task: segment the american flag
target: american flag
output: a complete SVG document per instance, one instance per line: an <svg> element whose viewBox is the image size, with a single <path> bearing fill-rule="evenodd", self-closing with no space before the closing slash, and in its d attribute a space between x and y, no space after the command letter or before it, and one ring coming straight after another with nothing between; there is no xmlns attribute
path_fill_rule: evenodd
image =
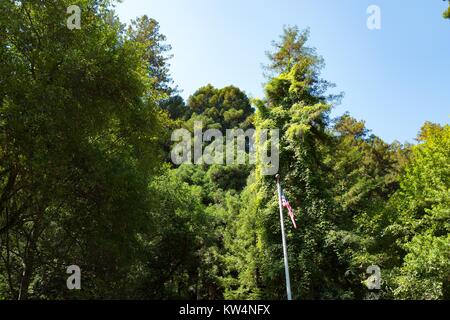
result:
<svg viewBox="0 0 450 320"><path fill-rule="evenodd" d="M289 202L283 193L281 198L282 204L283 207L288 209L288 212L294 226L294 228L298 228L297 227L295 219L295 216L292 208Z"/></svg>

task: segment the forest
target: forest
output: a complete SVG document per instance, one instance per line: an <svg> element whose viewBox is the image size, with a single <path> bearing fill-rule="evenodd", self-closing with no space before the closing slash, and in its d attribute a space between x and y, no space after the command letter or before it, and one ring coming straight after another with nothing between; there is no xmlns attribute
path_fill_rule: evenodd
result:
<svg viewBox="0 0 450 320"><path fill-rule="evenodd" d="M67 8L73 4L70 0L1 0L0 13L0 300L132 299L143 300L243 300L286 299L286 291L275 176L262 174L262 163L221 165L171 163L172 132L180 127L192 132L195 122L201 121L205 129L279 130L279 170L285 194L296 212L297 230L285 216L293 299L311 300L367 299L367 267L379 265L383 279L377 294L379 299L450 299L450 125L425 122L414 144L386 143L349 112L334 118L330 113L343 96L331 93L334 85L320 75L326 61L309 45L310 31L287 25L279 36L268 49L263 97L253 98L234 85L218 88L206 83L184 100L170 73L171 48L157 21L145 15L126 25L114 13L114 0L77 0L82 10L82 28L71 30L66 26ZM67 289L68 267L76 264L81 270L81 290ZM450 9L435 19L450 19Z"/></svg>

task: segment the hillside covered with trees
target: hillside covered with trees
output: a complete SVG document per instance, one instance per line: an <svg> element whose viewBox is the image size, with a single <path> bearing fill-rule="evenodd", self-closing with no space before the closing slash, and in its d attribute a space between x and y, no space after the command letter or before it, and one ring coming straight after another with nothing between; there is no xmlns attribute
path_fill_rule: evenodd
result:
<svg viewBox="0 0 450 320"><path fill-rule="evenodd" d="M309 31L286 26L269 53L264 97L252 98L233 84L222 89L206 84L184 101L169 73L170 48L156 21L144 15L129 25L121 24L108 0L79 0L78 4L83 10L83 28L70 31L66 25L68 0L8 1L0 3L0 299L285 299L283 258L275 178L262 174L262 163L239 165L173 164L171 160L171 132L182 127L192 132L195 122L201 121L205 129L280 129L279 157L283 188L297 215L298 229L293 229L286 218L288 250L294 299L365 299L368 293L366 283L368 265L378 265L383 273L379 296L384 299L450 299L450 126L425 122L414 144L387 143L370 131L362 121L347 113L333 118L330 113L342 96L331 93L333 85L320 75L325 61L308 45ZM68 290L66 267L77 264L82 270L82 290Z"/></svg>

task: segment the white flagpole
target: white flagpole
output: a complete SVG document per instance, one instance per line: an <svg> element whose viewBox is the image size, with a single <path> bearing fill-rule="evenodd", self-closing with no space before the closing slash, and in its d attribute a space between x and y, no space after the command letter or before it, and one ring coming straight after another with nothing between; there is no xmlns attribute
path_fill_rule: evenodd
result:
<svg viewBox="0 0 450 320"><path fill-rule="evenodd" d="M287 298L288 300L292 300L292 299L289 270L288 262L287 249L285 233L284 224L283 207L281 198L282 194L280 180L280 175L278 174L276 175L279 203L280 218L281 228L282 237L283 251L284 256L285 274L286 280Z"/></svg>

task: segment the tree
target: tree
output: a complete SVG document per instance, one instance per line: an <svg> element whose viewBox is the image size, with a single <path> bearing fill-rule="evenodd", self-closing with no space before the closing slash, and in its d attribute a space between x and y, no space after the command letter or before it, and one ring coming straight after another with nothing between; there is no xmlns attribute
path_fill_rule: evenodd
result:
<svg viewBox="0 0 450 320"><path fill-rule="evenodd" d="M286 216L289 259L294 299L364 299L367 293L365 285L367 266L375 264L381 268L383 281L379 296L384 299L450 299L450 126L425 123L414 146L386 142L370 132L366 125L346 114L331 120L330 111L341 95L328 94L333 85L320 77L324 61L307 43L310 32L287 26L267 57L265 98L252 100L236 86L218 88L208 85L200 88L185 102L173 86L168 63L170 49L157 21L146 16L136 19L127 27L114 16L114 0L81 0L77 3L82 9L81 28L71 30L66 25L68 0L5 0L0 3L0 206L0 299L284 299L286 293L275 178L264 174L261 157L253 165L185 164L177 166L170 163L170 134L174 129L186 128L192 132L195 121L203 121L203 129L256 129L256 153L269 146L258 138L265 129L280 129L279 166L284 192L295 211L299 228L294 230ZM82 291L69 291L66 287L67 267L75 264L82 268Z"/></svg>
<svg viewBox="0 0 450 320"><path fill-rule="evenodd" d="M450 19L450 0L449 2L449 6L447 10L446 11L445 10L443 14L444 18L449 19Z"/></svg>
<svg viewBox="0 0 450 320"><path fill-rule="evenodd" d="M153 75L146 59L148 50L124 32L122 26L112 15L110 1L90 0L78 1L83 10L81 30L69 30L66 26L66 10L71 1L31 1L3 1L0 6L0 54L2 61L0 72L0 272L1 291L0 296L14 299L67 297L70 293L65 288L65 268L75 263L83 269L84 297L115 297L121 294L126 283L124 279L131 266L136 246L135 232L145 223L152 224L148 216L148 199L147 186L159 162L156 140L161 136L160 116L157 107L160 88L147 79Z"/></svg>
<svg viewBox="0 0 450 320"><path fill-rule="evenodd" d="M157 21L145 15L132 21L128 29L128 38L135 43L138 43L142 45L144 49L142 58L147 61L148 75L152 85L156 90L155 92L163 93L170 96L175 91L171 86L173 82L170 76L169 69L170 65L168 63L172 56L167 53L172 49L170 45L166 44L166 36L160 33L160 26Z"/></svg>
<svg viewBox="0 0 450 320"><path fill-rule="evenodd" d="M140 252L129 276L130 281L127 288L130 292L130 297L140 299L196 299L200 297L199 278L199 273L206 268L202 263L202 255L204 250L210 246L210 234L209 230L214 220L205 213L197 187L189 185L182 181L175 170L166 169L149 185L149 192L152 196L149 215L154 218L155 223L147 225L138 235Z"/></svg>
<svg viewBox="0 0 450 320"><path fill-rule="evenodd" d="M239 202L239 193L245 187L248 176L253 168L251 164L241 165L194 165L184 164L173 170L173 174L196 191L196 196L202 205L201 209L207 218L207 231L203 235L203 246L198 250L196 258L199 264L195 273L191 275L189 282L195 279L195 283L187 285L193 287L192 291L198 299L223 299L226 263L225 236L231 233L233 217L232 212ZM228 129L241 128L245 130L252 127L253 113L248 97L238 88L230 86L219 90L209 85L198 89L189 99L186 107L175 102L167 105L167 109L175 120L174 129L178 125L193 131L194 121L203 121L203 129L210 128L222 129L223 134Z"/></svg>
<svg viewBox="0 0 450 320"><path fill-rule="evenodd" d="M202 115L209 124L209 128L218 128L223 130L237 128L247 129L252 127L252 116L254 111L251 106L250 101L244 92L234 86L230 86L219 89L214 88L211 84L197 90L188 100L187 105L193 114L193 119L196 119L195 115Z"/></svg>
<svg viewBox="0 0 450 320"><path fill-rule="evenodd" d="M160 105L162 109L168 112L169 116L172 120L176 120L179 119L184 121L189 119L190 118L192 113L190 109L186 106L184 99L180 96L179 95L175 95L163 100Z"/></svg>
<svg viewBox="0 0 450 320"><path fill-rule="evenodd" d="M392 199L397 211L397 219L391 228L397 232L399 244L405 251L403 263L394 281L396 285L394 292L397 298L408 299L448 299L450 283L450 258L448 249L450 245L450 196L449 192L450 180L450 125L443 126L426 122L419 136L419 144L413 147L413 155L411 163L407 166L405 174L401 180L401 188Z"/></svg>
<svg viewBox="0 0 450 320"><path fill-rule="evenodd" d="M399 265L403 250L395 245L396 238L385 230L395 221L389 206L389 200L399 187L399 178L409 157L409 146L403 146L397 143L389 145L374 135L366 128L364 122L356 120L346 114L335 120L335 124L333 128L334 136L334 145L327 161L332 168L330 172L329 180L332 184L332 190L336 215L335 223L338 228L329 234L327 240L335 249L339 257L339 263L346 266L346 280L354 298L363 299L368 292L362 280L367 279L366 270L370 265L378 265L382 270L384 280L388 271ZM383 298L392 297L387 281L385 281L381 293Z"/></svg>
<svg viewBox="0 0 450 320"><path fill-rule="evenodd" d="M304 298L332 297L336 295L333 286L336 278L331 275L337 271L329 269L331 265L336 266L335 257L324 241L327 233L332 227L332 211L330 195L325 177L328 169L324 164L324 158L331 136L325 131L330 107L324 94L328 83L320 79L319 73L322 60L309 48L305 45L308 35L307 31L301 32L296 28L286 28L279 43L275 43L276 52L269 54L270 62L267 70L278 74L269 80L266 86L266 100L256 101L258 107L255 122L256 130L280 128L280 172L283 178L285 193L297 211L298 219L301 223L301 229L293 231L288 227L288 237L290 261L294 296ZM285 297L284 280L284 273L280 240L280 228L276 213L278 206L274 177L261 175L261 164L257 163L253 182L247 188L244 207L239 213L237 221L238 237L229 246L235 256L234 265L230 266L230 275L240 280L239 286L231 286L226 293L228 297L241 298L281 298Z"/></svg>

